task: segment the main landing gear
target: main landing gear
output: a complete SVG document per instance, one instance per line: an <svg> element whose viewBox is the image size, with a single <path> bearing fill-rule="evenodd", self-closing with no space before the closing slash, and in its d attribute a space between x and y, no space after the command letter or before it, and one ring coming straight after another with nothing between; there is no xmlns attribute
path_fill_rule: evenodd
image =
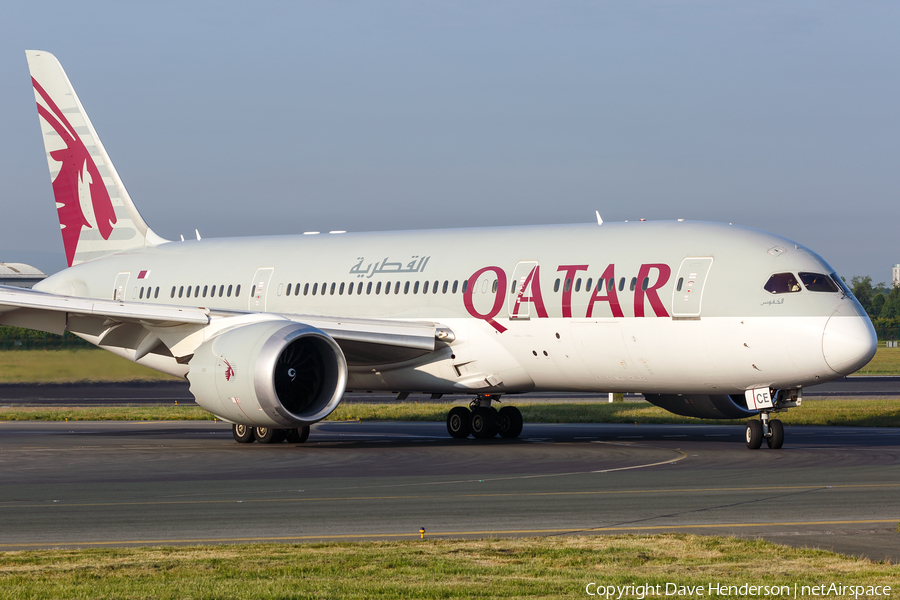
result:
<svg viewBox="0 0 900 600"><path fill-rule="evenodd" d="M776 419L769 419L769 413L764 412L760 414L760 420L752 420L748 421L745 432L746 443L749 449L759 449L762 444L762 440L765 439L768 447L772 449L778 449L782 448L784 441L784 428L782 422Z"/></svg>
<svg viewBox="0 0 900 600"><path fill-rule="evenodd" d="M470 408L460 407L454 407L449 413L447 419L447 431L453 438L467 438L470 434L477 439L488 439L498 435L505 438L515 438L519 436L522 430L524 422L521 412L515 407L511 406L504 407L498 410L490 405L492 401L499 401L499 395L479 395L470 404Z"/></svg>
<svg viewBox="0 0 900 600"><path fill-rule="evenodd" d="M233 424L233 438L240 443L251 443L255 441L262 443L280 443L286 441L293 444L298 443L303 443L308 439L310 430L309 426L289 429L278 429L262 427L252 427L240 424Z"/></svg>

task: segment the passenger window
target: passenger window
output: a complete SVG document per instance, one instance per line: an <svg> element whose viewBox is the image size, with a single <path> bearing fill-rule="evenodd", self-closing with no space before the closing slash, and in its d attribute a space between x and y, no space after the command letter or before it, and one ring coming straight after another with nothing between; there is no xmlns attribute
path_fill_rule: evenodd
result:
<svg viewBox="0 0 900 600"><path fill-rule="evenodd" d="M328 283L326 282L322 284L321 289L321 295L325 295L327 292Z"/></svg>
<svg viewBox="0 0 900 600"><path fill-rule="evenodd" d="M143 299L144 289L145 288L141 287L139 293L139 299Z"/></svg>
<svg viewBox="0 0 900 600"><path fill-rule="evenodd" d="M558 277L555 281L554 286L554 292L559 292L560 284L560 280Z"/></svg>
<svg viewBox="0 0 900 600"><path fill-rule="evenodd" d="M386 282L385 285L385 295L386 295L390 294L391 288L391 282Z"/></svg>
<svg viewBox="0 0 900 600"><path fill-rule="evenodd" d="M235 297L239 297L240 296L241 286L242 285L238 284L235 291Z"/></svg>
<svg viewBox="0 0 900 600"><path fill-rule="evenodd" d="M634 278L632 278L630 286L630 291L634 291L636 287L637 279L635 276Z"/></svg>
<svg viewBox="0 0 900 600"><path fill-rule="evenodd" d="M513 280L511 284L510 293L511 294L515 294L518 282L517 280Z"/></svg>
<svg viewBox="0 0 900 600"><path fill-rule="evenodd" d="M181 286L179 289L178 293L178 297L181 298L183 297L184 287L185 286Z"/></svg>
<svg viewBox="0 0 900 600"><path fill-rule="evenodd" d="M363 284L361 281L357 287L357 295L362 295L363 291Z"/></svg>
<svg viewBox="0 0 900 600"><path fill-rule="evenodd" d="M198 298L200 293L200 289L199 285L197 286L195 286L194 295L195 298Z"/></svg>
<svg viewBox="0 0 900 600"><path fill-rule="evenodd" d="M366 293L368 295L370 295L372 291L372 282L368 282Z"/></svg>
<svg viewBox="0 0 900 600"><path fill-rule="evenodd" d="M330 287L330 295L334 295L336 290L336 283L333 282Z"/></svg>
<svg viewBox="0 0 900 600"><path fill-rule="evenodd" d="M620 278L619 284L619 288L618 288L620 292L624 290L625 282L625 278L623 277L624 278Z"/></svg>
<svg viewBox="0 0 900 600"><path fill-rule="evenodd" d="M205 298L207 296L208 290L208 285L205 285L203 289L202 296Z"/></svg>
<svg viewBox="0 0 900 600"><path fill-rule="evenodd" d="M779 273L771 276L763 288L773 294L790 293L802 291L800 285L793 273Z"/></svg>
<svg viewBox="0 0 900 600"><path fill-rule="evenodd" d="M580 292L581 284L582 281L580 277L576 280L575 289L575 293Z"/></svg>
<svg viewBox="0 0 900 600"><path fill-rule="evenodd" d="M445 280L442 289L442 293L445 294L447 293L448 289L449 282Z"/></svg>
<svg viewBox="0 0 900 600"><path fill-rule="evenodd" d="M227 289L227 297L231 297L233 288L233 285L229 285Z"/></svg>
<svg viewBox="0 0 900 600"><path fill-rule="evenodd" d="M312 294L314 297L317 293L318 287L318 283L314 283L313 285ZM308 284L307 285L308 287Z"/></svg>
<svg viewBox="0 0 900 600"><path fill-rule="evenodd" d="M564 291L566 292L570 292L571 288L572 280L571 278L567 278L565 281Z"/></svg>
<svg viewBox="0 0 900 600"><path fill-rule="evenodd" d="M812 292L825 292L836 293L840 291L831 278L823 274L804 272L800 272L799 276L806 289Z"/></svg>
<svg viewBox="0 0 900 600"><path fill-rule="evenodd" d="M291 295L292 285L291 283L288 283L286 288L286 292L285 295L287 296Z"/></svg>
<svg viewBox="0 0 900 600"><path fill-rule="evenodd" d="M649 285L649 278L645 277L642 282L641 287L642 291L646 291Z"/></svg>
<svg viewBox="0 0 900 600"><path fill-rule="evenodd" d="M610 292L614 291L615 287L615 281L613 277L608 280L607 291Z"/></svg>
<svg viewBox="0 0 900 600"><path fill-rule="evenodd" d="M493 284L492 285L492 293L496 293L498 288L498 280L494 280ZM434 292L437 293L438 282L436 280L434 288Z"/></svg>
<svg viewBox="0 0 900 600"><path fill-rule="evenodd" d="M684 278L679 278L676 289L679 293L682 290Z"/></svg>
<svg viewBox="0 0 900 600"><path fill-rule="evenodd" d="M188 298L191 297L192 290L192 286L188 286L187 291L187 296Z"/></svg>
<svg viewBox="0 0 900 600"><path fill-rule="evenodd" d="M339 295L343 295L344 293L345 288L345 284L343 281L340 285L339 291ZM351 284L352 286L352 283Z"/></svg>
<svg viewBox="0 0 900 600"><path fill-rule="evenodd" d="M458 280L456 280L453 282L452 289L452 293L455 294L457 293L458 284Z"/></svg>
<svg viewBox="0 0 900 600"><path fill-rule="evenodd" d="M155 289L154 295L154 299L158 298L159 293L160 289L158 286Z"/></svg>
<svg viewBox="0 0 900 600"><path fill-rule="evenodd" d="M586 292L591 291L592 278L588 278L585 285L585 290Z"/></svg>
<svg viewBox="0 0 900 600"><path fill-rule="evenodd" d="M462 286L462 292L464 295L467 291L468 285L468 280L464 280Z"/></svg>
<svg viewBox="0 0 900 600"><path fill-rule="evenodd" d="M381 292L382 284L381 282L377 282L375 291L376 295L380 294Z"/></svg>
<svg viewBox="0 0 900 600"><path fill-rule="evenodd" d="M422 288L422 292L423 294L427 294L429 289L429 282L427 281L423 283Z"/></svg>
<svg viewBox="0 0 900 600"><path fill-rule="evenodd" d="M176 288L177 287L173 286L171 292L171 296L169 297L174 298L175 296Z"/></svg>

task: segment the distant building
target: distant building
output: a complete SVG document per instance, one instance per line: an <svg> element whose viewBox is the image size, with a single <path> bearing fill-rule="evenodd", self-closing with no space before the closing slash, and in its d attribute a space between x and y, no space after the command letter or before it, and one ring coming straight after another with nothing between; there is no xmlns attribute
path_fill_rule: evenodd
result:
<svg viewBox="0 0 900 600"><path fill-rule="evenodd" d="M26 288L30 288L37 283L47 277L44 273L32 266L20 263L0 263L0 285Z"/></svg>
<svg viewBox="0 0 900 600"><path fill-rule="evenodd" d="M894 264L892 270L892 283L893 287L900 286L900 264Z"/></svg>

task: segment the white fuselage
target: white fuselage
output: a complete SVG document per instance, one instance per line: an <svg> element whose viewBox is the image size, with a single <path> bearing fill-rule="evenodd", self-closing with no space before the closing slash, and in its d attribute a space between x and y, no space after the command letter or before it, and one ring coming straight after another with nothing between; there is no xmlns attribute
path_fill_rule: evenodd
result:
<svg viewBox="0 0 900 600"><path fill-rule="evenodd" d="M820 257L789 240L763 232L727 225L690 222L638 222L630 223L219 239L168 243L106 256L57 273L35 288L60 294L233 311L275 313L297 321L315 317L428 321L450 329L455 339L427 355L403 361L370 358L350 361L348 389L443 393L510 393L530 391L570 391L734 394L756 387L789 388L826 381L858 369L874 354L874 331L857 301L843 290L812 291L805 286L780 294L764 289L772 275L812 273L828 277L833 271ZM140 361L171 373L185 374L187 367L170 358L150 355Z"/></svg>

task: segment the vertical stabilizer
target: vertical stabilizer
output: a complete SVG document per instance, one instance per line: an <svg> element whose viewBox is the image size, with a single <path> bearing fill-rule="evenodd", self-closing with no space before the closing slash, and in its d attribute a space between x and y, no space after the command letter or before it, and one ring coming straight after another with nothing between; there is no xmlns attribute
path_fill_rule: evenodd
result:
<svg viewBox="0 0 900 600"><path fill-rule="evenodd" d="M58 60L51 53L40 51L26 51L43 137L68 265L72 266L107 254L144 246L153 246L167 242L151 230L137 211Z"/></svg>

